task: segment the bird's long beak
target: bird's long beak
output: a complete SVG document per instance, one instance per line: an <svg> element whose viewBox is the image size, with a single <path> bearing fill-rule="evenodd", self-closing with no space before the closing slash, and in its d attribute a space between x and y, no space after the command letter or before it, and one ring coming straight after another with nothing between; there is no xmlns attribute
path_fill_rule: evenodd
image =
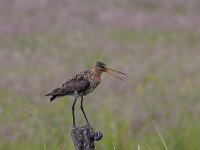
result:
<svg viewBox="0 0 200 150"><path fill-rule="evenodd" d="M121 73L119 74L127 75L124 73L110 68L106 68L106 71L104 72L110 73L108 74L112 75L121 80L123 81L125 80L115 75L114 72L117 73Z"/></svg>

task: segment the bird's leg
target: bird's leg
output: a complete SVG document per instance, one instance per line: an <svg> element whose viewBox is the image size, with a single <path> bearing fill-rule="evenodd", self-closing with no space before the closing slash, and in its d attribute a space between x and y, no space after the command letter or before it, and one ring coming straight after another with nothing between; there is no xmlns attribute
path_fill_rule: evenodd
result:
<svg viewBox="0 0 200 150"><path fill-rule="evenodd" d="M75 98L75 99L72 106L72 110L73 122L73 126L75 129L75 118L74 109L77 98Z"/></svg>
<svg viewBox="0 0 200 150"><path fill-rule="evenodd" d="M89 124L88 120L83 108L83 96L81 96L81 103L80 107L87 122L87 124Z"/></svg>

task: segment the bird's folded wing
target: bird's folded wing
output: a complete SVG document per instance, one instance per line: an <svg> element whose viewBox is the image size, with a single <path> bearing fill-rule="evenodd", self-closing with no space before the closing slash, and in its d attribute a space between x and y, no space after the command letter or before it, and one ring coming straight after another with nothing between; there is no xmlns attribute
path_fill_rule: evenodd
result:
<svg viewBox="0 0 200 150"><path fill-rule="evenodd" d="M70 81L66 83L62 84L62 85L59 89L55 94L58 95L69 95L77 93L78 94L88 89L90 84L88 80L87 80L81 79L83 80L78 80L78 81L76 80Z"/></svg>

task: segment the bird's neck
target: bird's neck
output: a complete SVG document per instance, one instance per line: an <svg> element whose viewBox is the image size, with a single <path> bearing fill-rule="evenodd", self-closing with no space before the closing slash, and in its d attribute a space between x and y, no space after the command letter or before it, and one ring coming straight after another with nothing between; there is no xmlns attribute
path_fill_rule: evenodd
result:
<svg viewBox="0 0 200 150"><path fill-rule="evenodd" d="M92 71L94 75L97 82L100 82L101 80L101 76L102 72L98 70L94 69Z"/></svg>

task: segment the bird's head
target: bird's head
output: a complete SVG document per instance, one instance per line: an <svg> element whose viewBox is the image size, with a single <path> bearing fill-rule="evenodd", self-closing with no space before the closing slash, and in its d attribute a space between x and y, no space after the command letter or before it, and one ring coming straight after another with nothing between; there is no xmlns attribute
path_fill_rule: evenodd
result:
<svg viewBox="0 0 200 150"><path fill-rule="evenodd" d="M124 73L119 71L109 68L102 62L96 62L93 69L95 72L101 75L102 72L106 72L110 74L111 75L112 75L121 80L123 80L123 79L115 75L114 73L119 73L125 75L127 74Z"/></svg>

